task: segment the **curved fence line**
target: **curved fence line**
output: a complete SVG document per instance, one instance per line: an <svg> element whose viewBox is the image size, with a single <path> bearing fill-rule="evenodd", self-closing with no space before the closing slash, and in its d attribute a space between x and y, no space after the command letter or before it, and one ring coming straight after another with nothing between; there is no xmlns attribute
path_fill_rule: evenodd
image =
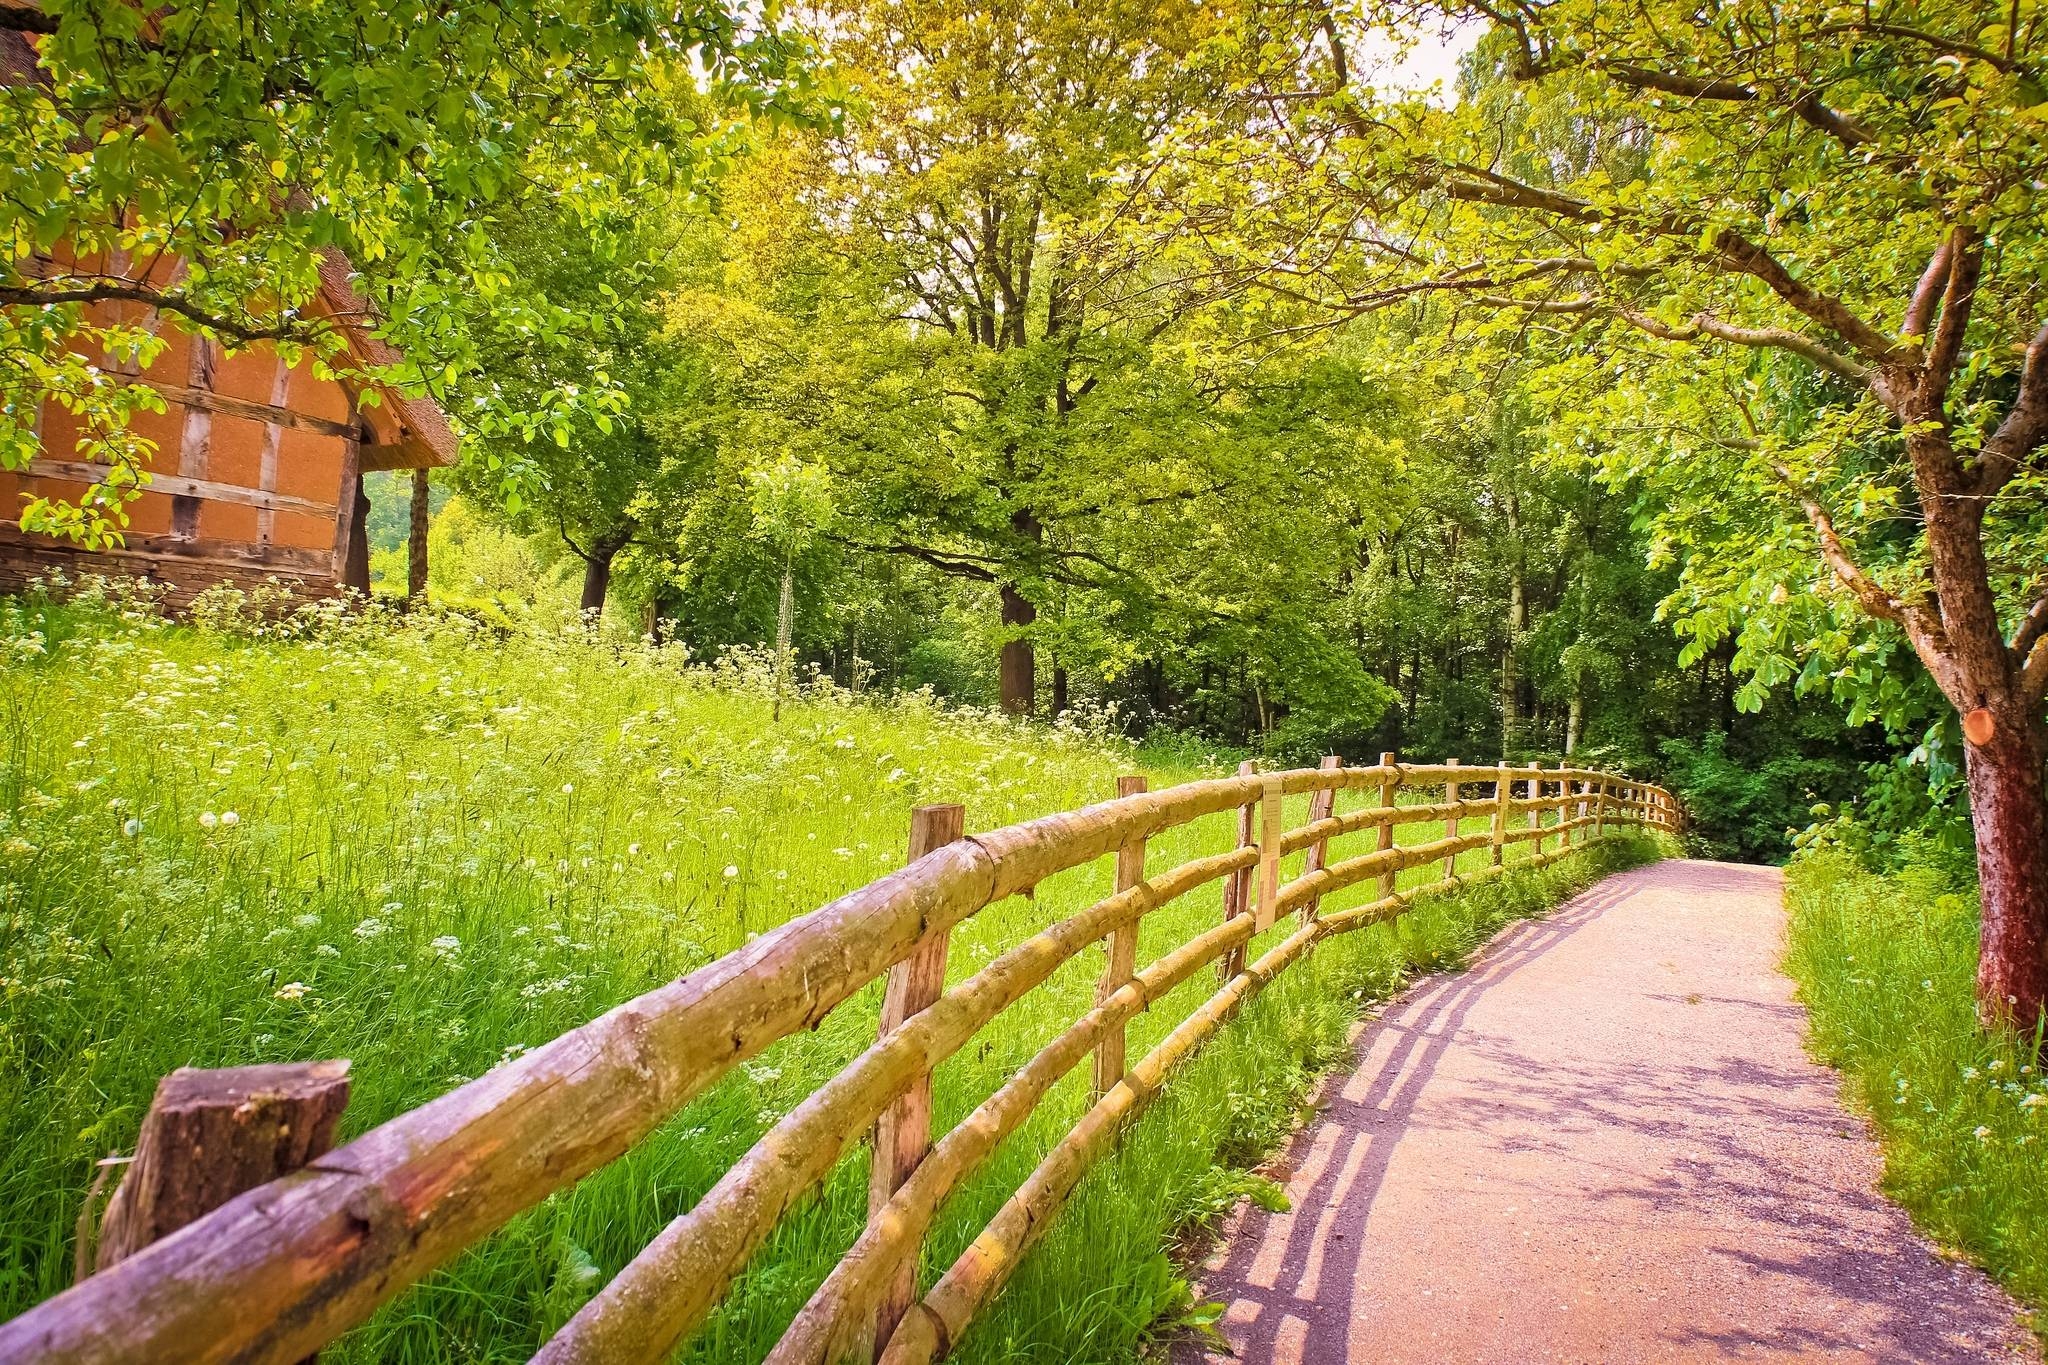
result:
<svg viewBox="0 0 2048 1365"><path fill-rule="evenodd" d="M877 1154L868 1224L770 1353L774 1365L872 1358L913 1365L946 1355L1086 1173L1177 1066L1260 989L1330 936L1400 915L1416 896L1555 860L1620 826L1676 827L1680 812L1665 790L1594 770L1396 764L1389 754L1376 767L1304 769L1193 782L1152 794L1127 777L1118 799L976 835L960 834L959 806L918 809L909 864L356 1139L282 1179L257 1187L0 1327L0 1362L300 1362L509 1219L621 1155L741 1062L808 1027L877 978L888 977L881 1036L766 1133L540 1349L538 1362L658 1361L701 1324L779 1221L871 1133ZM1109 948L1095 1003L934 1145L929 1130L932 1069L1094 943ZM919 1298L914 1276L923 1237L942 1207L1061 1079L1093 1055L1096 1099L954 1264ZM1015 944L947 990L945 944L959 922L1058 873L1115 856L1115 893ZM1141 919L1214 882L1223 882L1222 921L1140 968L1134 959ZM1219 966L1219 989L1138 1062L1125 1066L1125 1024L1209 963ZM1237 817L1238 847L1146 876L1147 839L1226 812ZM1376 899L1322 915L1323 897L1376 879ZM1445 838L1397 846L1396 826L1442 820ZM1299 924L1247 966L1246 948L1289 913ZM1331 840L1375 832L1374 850L1330 862ZM1440 862L1442 878L1397 891L1397 873ZM1284 798L1309 794L1309 822L1285 829ZM1339 792L1372 792L1377 802L1339 815ZM1441 787L1443 800L1401 806L1401 791ZM1486 868L1458 874L1458 854L1488 848ZM1283 858L1306 853L1300 875L1281 880ZM1527 841L1534 852L1510 861L1506 849Z"/></svg>

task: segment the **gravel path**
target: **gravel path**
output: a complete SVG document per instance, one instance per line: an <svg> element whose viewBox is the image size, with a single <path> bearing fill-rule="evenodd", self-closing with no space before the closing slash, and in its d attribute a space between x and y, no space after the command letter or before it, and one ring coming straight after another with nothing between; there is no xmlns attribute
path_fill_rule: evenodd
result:
<svg viewBox="0 0 2048 1365"><path fill-rule="evenodd" d="M1781 877L1775 869L1675 860L1612 877L1546 919L1510 927L1468 972L1432 979L1395 1002L1357 1038L1358 1068L1330 1083L1319 1120L1299 1134L1274 1175L1287 1185L1292 1213L1243 1213L1204 1273L1203 1297L1230 1305L1222 1327L1239 1361L1363 1365L1369 1362L1787 1360L1946 1363L2040 1359L2011 1302L1980 1272L1939 1258L1876 1189L1880 1157L1862 1122L1841 1109L1836 1078L1802 1052L1804 1016L1777 964L1782 936ZM1233 1359L1184 1343L1176 1365Z"/></svg>

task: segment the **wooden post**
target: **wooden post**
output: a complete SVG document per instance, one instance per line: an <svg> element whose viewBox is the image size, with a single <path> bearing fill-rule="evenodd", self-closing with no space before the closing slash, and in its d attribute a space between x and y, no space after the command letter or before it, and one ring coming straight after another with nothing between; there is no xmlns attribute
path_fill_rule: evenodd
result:
<svg viewBox="0 0 2048 1365"><path fill-rule="evenodd" d="M428 537L431 509L431 494L428 469L422 467L413 470L409 511L407 589L408 600L417 603L425 601L428 583Z"/></svg>
<svg viewBox="0 0 2048 1365"><path fill-rule="evenodd" d="M1605 818L1608 804L1610 784L1604 775L1595 780L1592 785L1594 793L1594 838L1604 837Z"/></svg>
<svg viewBox="0 0 2048 1365"><path fill-rule="evenodd" d="M295 1171L331 1149L335 1126L350 1096L348 1060L207 1069L180 1068L162 1079L142 1124L135 1156L106 1208L98 1240L96 1269L105 1270L248 1190Z"/></svg>
<svg viewBox="0 0 2048 1365"><path fill-rule="evenodd" d="M1135 920L1113 931L1106 942L1106 965L1096 993L1097 1004L1103 1003L1133 977L1140 924ZM1098 1099L1124 1078L1126 1062L1126 1027L1121 1021L1105 1033L1097 1047L1094 1060L1094 1097ZM1142 837L1120 847L1116 856L1115 890L1121 892L1143 883L1147 843ZM1149 789L1144 775L1126 775L1117 780L1118 798L1142 794Z"/></svg>
<svg viewBox="0 0 2048 1365"><path fill-rule="evenodd" d="M1284 831L1284 799L1283 780L1277 773L1266 777L1260 803L1261 827L1258 872L1258 899L1255 916L1255 932L1263 932L1271 928L1277 920L1277 904L1279 881L1280 847Z"/></svg>
<svg viewBox="0 0 2048 1365"><path fill-rule="evenodd" d="M922 1161L930 1146L931 1082L928 1072L885 1109L875 1124L869 1200L870 1217L875 1216ZM938 1000L944 990L949 930L927 936L905 959L892 966L887 975L879 1032L883 1038ZM912 862L964 836L964 806L938 803L913 809L907 861ZM876 1313L874 1342L878 1354L916 1298L917 1257L907 1257Z"/></svg>
<svg viewBox="0 0 2048 1365"><path fill-rule="evenodd" d="M1510 803L1512 799L1512 783L1509 766L1504 762L1497 766L1495 776L1495 807L1491 819L1491 833L1492 837L1491 864L1498 867L1503 863L1505 840Z"/></svg>
<svg viewBox="0 0 2048 1365"><path fill-rule="evenodd" d="M1446 782L1445 797L1447 805L1458 803L1460 789L1458 781L1454 778ZM1455 851L1445 857L1443 878L1447 881L1455 880L1457 857ZM1454 812L1446 818L1445 830L1447 838L1457 838L1461 818ZM1457 758L1446 759L1448 765L1454 768L1460 765Z"/></svg>
<svg viewBox="0 0 2048 1365"><path fill-rule="evenodd" d="M1561 827L1571 818L1571 802L1570 798L1573 784L1565 775L1569 768L1568 762L1559 762L1558 822ZM1569 848L1574 842L1574 832L1570 830L1562 830L1560 834L1560 847Z"/></svg>
<svg viewBox="0 0 2048 1365"><path fill-rule="evenodd" d="M1331 817L1335 812L1336 789L1334 785L1316 790L1311 799L1308 819L1311 824ZM1327 865L1327 838L1319 838L1310 846L1305 859L1304 874L1312 874ZM1319 897L1306 900L1301 910L1301 919L1305 923L1316 918L1319 912ZM1322 758L1319 768L1325 772L1334 772L1342 767L1341 756L1329 755Z"/></svg>
<svg viewBox="0 0 2048 1365"><path fill-rule="evenodd" d="M1252 888L1252 869L1242 868L1233 873L1224 884L1223 901L1223 919L1226 923L1249 908ZM1257 801L1239 807L1237 825L1237 847L1241 849L1253 846ZM1240 944L1219 958L1218 973L1226 984L1242 971L1247 959L1244 945ZM1241 777L1254 775L1257 766L1250 759L1240 763L1236 774Z"/></svg>
<svg viewBox="0 0 2048 1365"><path fill-rule="evenodd" d="M1575 819L1584 820L1589 813L1588 793L1591 789L1591 782L1581 777L1576 784L1579 798L1576 804ZM1583 825L1577 834L1577 841L1582 844L1587 841L1588 835Z"/></svg>
<svg viewBox="0 0 2048 1365"><path fill-rule="evenodd" d="M1401 781L1396 773L1382 780L1380 805L1390 810L1396 805L1396 794ZM1381 900L1395 894L1397 877L1396 872L1388 871L1379 878L1378 895ZM1394 829L1391 820L1379 827L1377 850L1385 852L1394 846ZM1380 756L1380 767L1393 769L1397 762L1397 753L1384 751Z"/></svg>
<svg viewBox="0 0 2048 1365"><path fill-rule="evenodd" d="M1543 850L1542 821L1542 810L1533 806L1529 812L1529 826L1538 831L1534 842L1533 855L1540 856ZM1532 775L1527 780L1526 796L1532 803L1541 797L1540 765L1533 761L1528 765Z"/></svg>

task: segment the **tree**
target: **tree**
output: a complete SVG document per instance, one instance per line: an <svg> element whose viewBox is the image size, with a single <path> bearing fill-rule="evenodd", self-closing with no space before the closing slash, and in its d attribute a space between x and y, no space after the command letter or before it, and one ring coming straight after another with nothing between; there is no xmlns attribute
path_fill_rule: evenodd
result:
<svg viewBox="0 0 2048 1365"><path fill-rule="evenodd" d="M1143 373L1146 347L1181 319L1201 294L1165 281L1098 227L1111 178L1200 93L1202 76L1187 58L1205 30L1202 9L1182 4L1049 5L1013 0L992 5L931 0L889 5L837 0L815 6L816 25L867 101L863 114L824 146L818 199L840 245L872 271L886 311L919 337L931 368L929 443L871 453L867 479L898 507L897 526L871 546L996 589L1004 635L1000 665L1002 706L1023 714L1035 707L1037 620L1055 586L1098 587L1106 571L1067 523L1096 504L1064 494L1102 486L1098 470L1076 469L1075 455L1093 456L1069 431L1083 405L1108 405L1117 379ZM950 489L929 474L947 464L962 476Z"/></svg>
<svg viewBox="0 0 2048 1365"><path fill-rule="evenodd" d="M1284 122L1273 237L1295 240L1305 219L1337 223L1322 254L1269 260L1269 284L1348 317L1436 294L1480 327L1569 329L1584 355L1551 375L1548 400L1578 423L1589 463L1667 500L1658 524L1665 552L1684 561L1686 585L1675 603L1700 649L1733 635L1752 704L1763 687L1794 680L1833 687L1878 710L1901 690L1872 668L1851 618L1901 634L1963 725L1982 892L1981 1013L2027 1026L2048 1006L2048 793L2043 780L2048 654L2048 525L2041 498L2048 427L2048 238L2042 233L2047 19L2038 6L1957 0L1858 7L1737 0L1704 17L1685 4L1508 3L1468 6L1492 30L1474 65L1471 98L1449 112L1416 101L1376 102L1349 71L1337 24L1304 19L1290 51L1314 55L1246 78L1246 88Z"/></svg>
<svg viewBox="0 0 2048 1365"><path fill-rule="evenodd" d="M330 371L436 392L477 364L468 318L510 283L489 224L493 211L522 196L548 196L572 217L647 184L688 177L719 156L723 132L674 123L666 100L642 97L697 72L726 99L772 113L810 107L797 45L780 32L707 0L651 6L494 0L447 8L374 0L250 7L188 0L149 5L15 1L0 13L0 38L35 56L40 77L0 85L0 310L0 463L19 468L37 455L36 418L47 399L80 415L88 458L110 462L114 472L79 505L31 504L25 524L96 545L119 533L121 502L152 454L128 426L133 411L159 401L129 377L162 349L152 328L92 306L137 306L232 349L269 341L292 359L309 350ZM354 284L404 361L350 355L335 320L314 307L322 272L342 259L357 268ZM560 419L579 396L560 391L540 414L486 402L463 413L473 428L518 427Z"/></svg>

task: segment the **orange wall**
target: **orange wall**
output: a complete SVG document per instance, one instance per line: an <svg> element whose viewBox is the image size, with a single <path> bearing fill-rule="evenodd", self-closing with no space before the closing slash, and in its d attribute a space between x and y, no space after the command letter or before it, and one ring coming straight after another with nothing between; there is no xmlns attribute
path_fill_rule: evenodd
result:
<svg viewBox="0 0 2048 1365"><path fill-rule="evenodd" d="M205 438L186 449L189 408L172 400L164 413L138 413L132 429L155 445L151 472L259 490L266 445L275 441L274 492L333 508L341 492L344 444L340 436L267 424L238 415L206 410L191 427ZM277 355L261 344L229 357L214 351L211 386L216 393L255 403L274 404L331 421L343 421L351 408L347 392L339 382L315 376L310 359L284 374L280 387ZM335 513L290 509L263 510L240 503L201 498L191 538L256 547L271 545L306 550L331 550L335 537ZM16 527L24 494L75 500L85 487L76 481L0 471L0 519ZM147 490L127 507L129 545L173 536L173 496ZM80 461L79 423L54 401L42 413L43 455L50 460ZM193 338L173 327L163 352L141 377L191 388Z"/></svg>

